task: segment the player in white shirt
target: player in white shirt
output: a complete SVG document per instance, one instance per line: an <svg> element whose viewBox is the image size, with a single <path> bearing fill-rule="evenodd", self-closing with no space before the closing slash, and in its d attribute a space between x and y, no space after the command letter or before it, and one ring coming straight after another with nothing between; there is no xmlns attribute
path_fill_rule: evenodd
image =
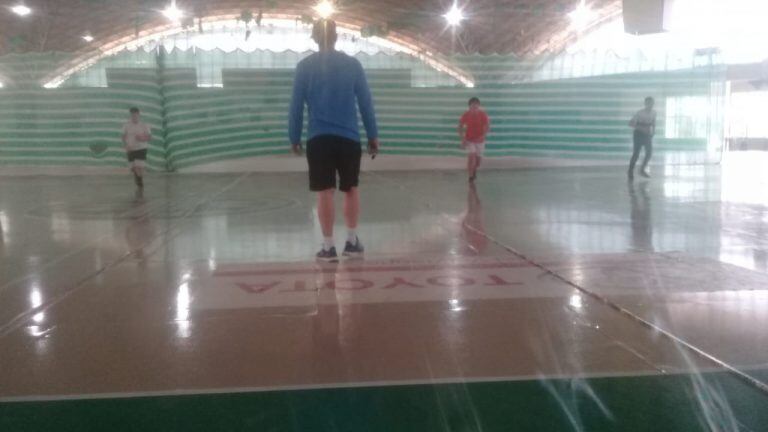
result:
<svg viewBox="0 0 768 432"><path fill-rule="evenodd" d="M641 166L640 175L649 179L650 176L647 171L647 166L652 155L652 140L655 133L656 125L656 112L654 109L655 100L651 97L646 97L645 102L645 108L637 112L630 120L629 125L633 130L633 154L630 161L628 176L631 181L634 177L635 166L640 153L641 149L645 150L644 160Z"/></svg>
<svg viewBox="0 0 768 432"><path fill-rule="evenodd" d="M151 131L150 127L141 121L139 108L134 107L130 109L130 120L124 124L123 129L122 140L133 175L137 187L143 188L143 178L147 156L148 145L151 140Z"/></svg>

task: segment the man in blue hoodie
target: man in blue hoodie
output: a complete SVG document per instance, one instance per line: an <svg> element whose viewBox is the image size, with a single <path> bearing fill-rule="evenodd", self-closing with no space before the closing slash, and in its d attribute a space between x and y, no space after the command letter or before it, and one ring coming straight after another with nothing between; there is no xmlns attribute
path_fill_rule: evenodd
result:
<svg viewBox="0 0 768 432"><path fill-rule="evenodd" d="M306 155L308 159L310 190L318 193L318 216L324 237L323 246L316 258L323 260L336 260L337 256L333 236L335 214L334 197L338 177L340 190L345 193L344 213L348 234L344 252L344 256L360 256L364 250L356 231L359 217L359 200L358 185L362 153L358 123L358 106L365 127L368 140L368 152L375 157L379 148L378 133L371 93L360 61L334 49L337 39L336 23L330 20L322 20L315 23L312 35L320 50L303 60L297 65L289 119L289 136L294 154L301 154L304 108L308 106L309 122Z"/></svg>

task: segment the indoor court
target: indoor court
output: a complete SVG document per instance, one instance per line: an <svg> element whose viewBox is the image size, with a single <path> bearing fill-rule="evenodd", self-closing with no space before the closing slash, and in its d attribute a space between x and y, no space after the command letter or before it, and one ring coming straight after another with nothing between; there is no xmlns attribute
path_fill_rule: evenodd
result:
<svg viewBox="0 0 768 432"><path fill-rule="evenodd" d="M666 431L768 432L768 130L762 117L768 103L768 50L744 42L768 35L754 16L768 17L768 5L752 0L721 2L601 0L356 1L31 1L0 3L0 314L0 431ZM289 106L301 78L292 71L315 50L316 18L333 18L338 26L338 49L358 59L369 80L381 145L374 159L365 150L372 133L361 102L360 225L349 228L349 193L335 192L334 259L315 259L327 249L322 203L308 187L315 184L312 143L291 156ZM478 97L490 122L476 179L469 178L463 140L470 143L471 123L458 136L456 127L470 97ZM643 146L643 116L653 114L651 163L626 171L633 150ZM701 22L740 30L718 39L693 24L692 13ZM299 123L308 142L318 116L315 104ZM365 253L341 257L343 243L356 236ZM131 141L132 125L146 125L152 135ZM144 141L145 162L130 147ZM142 120L130 119L135 106Z"/></svg>

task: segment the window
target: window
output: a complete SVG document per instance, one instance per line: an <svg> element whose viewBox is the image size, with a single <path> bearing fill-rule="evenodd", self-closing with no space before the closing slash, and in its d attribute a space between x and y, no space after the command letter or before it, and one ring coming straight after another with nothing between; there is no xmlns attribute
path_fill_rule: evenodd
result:
<svg viewBox="0 0 768 432"><path fill-rule="evenodd" d="M707 138L709 135L709 114L711 107L710 98L705 96L691 96L687 97L668 97L666 100L665 137L669 139L688 138Z"/></svg>
<svg viewBox="0 0 768 432"><path fill-rule="evenodd" d="M765 107L768 106L768 91L755 91L751 92L732 92L731 99L729 117L730 118L729 133L730 137L747 138L768 138L768 122L765 121Z"/></svg>

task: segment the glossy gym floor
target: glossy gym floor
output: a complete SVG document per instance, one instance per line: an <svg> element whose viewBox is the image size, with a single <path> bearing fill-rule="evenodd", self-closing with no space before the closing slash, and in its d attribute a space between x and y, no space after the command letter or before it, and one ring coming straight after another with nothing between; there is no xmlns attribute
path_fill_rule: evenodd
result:
<svg viewBox="0 0 768 432"><path fill-rule="evenodd" d="M652 178L628 182L623 167L574 167L486 170L472 187L462 171L370 172L363 174L360 236L367 249L365 259L320 264L313 259L321 237L314 213L314 198L306 189L306 173L259 173L150 175L144 194L136 193L129 176L0 177L0 430L51 430L576 431L767 431L768 425L768 174L759 158L736 154L719 165L653 167ZM339 213L336 241L342 245L345 235Z"/></svg>

